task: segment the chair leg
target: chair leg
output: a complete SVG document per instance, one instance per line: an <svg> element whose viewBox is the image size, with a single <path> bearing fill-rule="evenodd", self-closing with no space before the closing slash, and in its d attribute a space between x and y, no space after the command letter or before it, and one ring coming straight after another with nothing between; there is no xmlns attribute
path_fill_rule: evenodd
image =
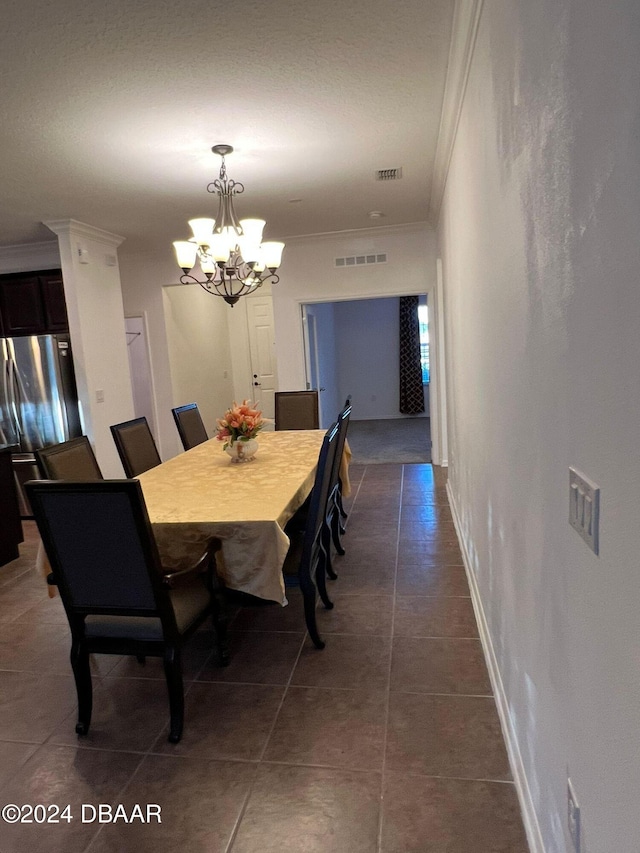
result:
<svg viewBox="0 0 640 853"><path fill-rule="evenodd" d="M324 570L330 579L336 580L338 576L333 567L331 556L331 542L332 534L329 521L324 523L322 533L322 551L323 555L322 564Z"/></svg>
<svg viewBox="0 0 640 853"><path fill-rule="evenodd" d="M346 552L340 540L340 533L345 531L340 524L339 513L337 508L332 512L331 519L331 531L334 545L338 554L344 556Z"/></svg>
<svg viewBox="0 0 640 853"><path fill-rule="evenodd" d="M303 594L305 618L308 632L314 645L319 649L325 649L325 642L320 638L317 627L315 612L315 595L311 598Z"/></svg>
<svg viewBox="0 0 640 853"><path fill-rule="evenodd" d="M321 547L321 555L318 566L316 570L316 583L319 595L326 609L333 609L334 605L332 601L329 599L326 587L326 579L325 575L329 573L326 567L329 561L327 555Z"/></svg>
<svg viewBox="0 0 640 853"><path fill-rule="evenodd" d="M169 696L170 712L170 732L167 740L173 743L178 743L182 735L184 719L184 693L180 649L170 646L165 649L163 661Z"/></svg>
<svg viewBox="0 0 640 853"><path fill-rule="evenodd" d="M319 649L323 649L325 645L318 632L316 620L316 589L314 584L307 572L301 571L300 576L300 587L303 597L305 619L308 632L314 645Z"/></svg>
<svg viewBox="0 0 640 853"><path fill-rule="evenodd" d="M73 638L70 659L75 681L78 701L78 721L76 725L76 733L83 736L88 734L92 712L92 681L90 668L89 655L85 642L82 638Z"/></svg>
<svg viewBox="0 0 640 853"><path fill-rule="evenodd" d="M336 500L339 513L342 518L346 520L348 516L348 514L344 509L342 497L342 484L340 481L336 496Z"/></svg>

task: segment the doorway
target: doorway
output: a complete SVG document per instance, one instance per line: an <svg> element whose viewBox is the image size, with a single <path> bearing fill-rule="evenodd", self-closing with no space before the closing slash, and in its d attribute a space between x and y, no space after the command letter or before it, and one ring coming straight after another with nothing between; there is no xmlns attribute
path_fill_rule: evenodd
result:
<svg viewBox="0 0 640 853"><path fill-rule="evenodd" d="M146 327L146 316L125 317L126 338L135 418L145 416L151 431L156 437L156 423L152 377Z"/></svg>
<svg viewBox="0 0 640 853"><path fill-rule="evenodd" d="M277 367L275 353L274 326L272 298L269 294L262 296L252 296L246 299L247 327L251 367L252 398L256 405L262 412L264 417L270 420L275 419L275 392L277 388Z"/></svg>

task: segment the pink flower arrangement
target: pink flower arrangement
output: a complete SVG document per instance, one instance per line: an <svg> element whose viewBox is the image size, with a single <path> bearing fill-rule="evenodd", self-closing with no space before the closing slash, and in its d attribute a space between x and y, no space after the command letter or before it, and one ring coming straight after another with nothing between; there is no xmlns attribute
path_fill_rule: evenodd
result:
<svg viewBox="0 0 640 853"><path fill-rule="evenodd" d="M225 449L236 441L247 441L256 436L266 423L261 411L253 407L249 400L245 400L239 405L234 401L233 406L225 412L223 418L217 420L217 440L225 442L224 447Z"/></svg>

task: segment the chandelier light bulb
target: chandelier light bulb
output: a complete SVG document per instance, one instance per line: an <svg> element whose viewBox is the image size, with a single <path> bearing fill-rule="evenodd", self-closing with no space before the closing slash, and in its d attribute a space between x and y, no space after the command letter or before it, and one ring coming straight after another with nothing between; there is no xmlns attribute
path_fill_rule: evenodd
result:
<svg viewBox="0 0 640 853"><path fill-rule="evenodd" d="M259 219L244 219L239 222L242 229L243 235L247 238L248 242L254 243L256 245L260 245L262 238L262 234L264 227L266 224L265 220Z"/></svg>
<svg viewBox="0 0 640 853"><path fill-rule="evenodd" d="M217 262L226 264L229 259L231 252L229 245L229 239L227 234L214 233L212 236L209 251L209 255Z"/></svg>
<svg viewBox="0 0 640 853"><path fill-rule="evenodd" d="M257 243L247 236L241 236L239 239L239 243L238 247L244 262L250 264L254 264L261 258L261 246L259 242Z"/></svg>
<svg viewBox="0 0 640 853"><path fill-rule="evenodd" d="M207 218L191 219L188 223L192 230L194 238L198 245L206 247L210 245L212 235L216 220Z"/></svg>
<svg viewBox="0 0 640 853"><path fill-rule="evenodd" d="M284 248L284 243L273 241L271 242L266 242L262 244L262 259L265 265L265 267L271 270L276 269L280 266L282 253Z"/></svg>
<svg viewBox="0 0 640 853"><path fill-rule="evenodd" d="M175 241L173 244L176 254L178 265L184 270L188 270L192 269L196 261L197 251L197 245L191 241Z"/></svg>

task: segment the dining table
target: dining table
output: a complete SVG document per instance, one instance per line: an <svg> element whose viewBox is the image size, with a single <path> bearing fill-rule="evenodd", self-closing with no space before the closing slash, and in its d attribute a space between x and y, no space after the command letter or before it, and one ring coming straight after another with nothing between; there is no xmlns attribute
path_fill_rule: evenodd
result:
<svg viewBox="0 0 640 853"><path fill-rule="evenodd" d="M212 539L218 539L221 547L217 555L219 576L227 588L286 605L283 565L291 543L284 527L307 499L313 487L319 454L325 430L262 431L258 438L259 450L250 461L235 464L224 451L222 441L213 438L139 475L139 479L163 566L168 571L177 570L195 561ZM350 450L346 441L340 471L343 496L350 494L349 472Z"/></svg>

